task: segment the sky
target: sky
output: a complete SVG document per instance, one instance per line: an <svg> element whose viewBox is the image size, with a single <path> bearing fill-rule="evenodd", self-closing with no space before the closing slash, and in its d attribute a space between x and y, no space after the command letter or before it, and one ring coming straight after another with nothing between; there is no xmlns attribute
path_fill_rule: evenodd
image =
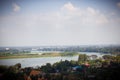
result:
<svg viewBox="0 0 120 80"><path fill-rule="evenodd" d="M0 46L43 46L66 45L108 45L110 44L119 45L120 43L120 0L0 0Z"/></svg>

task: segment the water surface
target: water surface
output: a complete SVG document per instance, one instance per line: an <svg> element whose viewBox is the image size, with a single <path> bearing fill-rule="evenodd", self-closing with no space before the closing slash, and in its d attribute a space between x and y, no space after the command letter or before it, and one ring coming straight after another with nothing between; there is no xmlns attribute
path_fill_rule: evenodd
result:
<svg viewBox="0 0 120 80"><path fill-rule="evenodd" d="M27 58L13 59L4 59L0 60L0 65L9 65L7 66L15 65L17 63L21 63L22 67L34 67L44 65L47 63L51 63L52 64L56 62L58 62L62 60L62 61L66 60L70 60L68 61L72 60L77 61L78 60L78 56L74 56L70 57L47 57L33 58ZM91 52L78 52L81 54L85 54L90 56L91 55L98 55L96 56L100 57L104 55L106 54Z"/></svg>
<svg viewBox="0 0 120 80"><path fill-rule="evenodd" d="M66 60L70 60L68 61L73 60L77 61L78 60L78 56L74 56L72 57L47 57L33 58L28 58L14 59L4 59L0 60L0 65L9 65L7 66L15 65L17 63L21 63L22 67L34 67L44 65L47 63L51 63L52 64L56 62L58 62L62 60L62 61Z"/></svg>

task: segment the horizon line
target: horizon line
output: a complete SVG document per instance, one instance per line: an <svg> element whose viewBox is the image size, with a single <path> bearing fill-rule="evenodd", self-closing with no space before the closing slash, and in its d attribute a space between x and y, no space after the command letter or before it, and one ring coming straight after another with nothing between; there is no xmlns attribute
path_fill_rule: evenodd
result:
<svg viewBox="0 0 120 80"><path fill-rule="evenodd" d="M65 47L69 46L67 47L72 46L120 46L120 44L87 44L83 45L30 45L26 46L28 45L23 46L19 45L20 46L0 46L1 47L54 47L59 46L57 47L62 46L67 46Z"/></svg>

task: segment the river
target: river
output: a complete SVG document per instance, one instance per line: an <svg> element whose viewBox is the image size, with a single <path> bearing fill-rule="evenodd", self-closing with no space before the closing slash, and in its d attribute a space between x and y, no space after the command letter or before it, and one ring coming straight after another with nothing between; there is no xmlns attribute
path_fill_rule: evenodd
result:
<svg viewBox="0 0 120 80"><path fill-rule="evenodd" d="M58 62L62 60L62 61L66 60L70 60L68 61L72 60L77 61L78 60L78 56L74 56L70 57L47 57L33 58L27 58L13 59L1 59L0 61L0 65L9 65L7 66L15 65L17 63L21 63L21 65L23 68L26 67L33 67L45 65L47 63L51 63L52 64L56 62ZM103 56L104 54L99 53L95 53L91 52L92 53L88 52L79 52L82 54L93 55L93 54L98 56L99 57Z"/></svg>

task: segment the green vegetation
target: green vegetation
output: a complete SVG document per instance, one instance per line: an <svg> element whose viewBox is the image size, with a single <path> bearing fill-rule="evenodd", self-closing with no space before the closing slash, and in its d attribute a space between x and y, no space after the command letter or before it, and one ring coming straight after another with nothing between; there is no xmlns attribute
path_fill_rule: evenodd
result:
<svg viewBox="0 0 120 80"><path fill-rule="evenodd" d="M29 53L25 54L27 53L22 54L24 53L18 54L4 54L3 56L3 53L0 57L0 59L10 59L17 58L15 59L20 58L33 58L46 57L52 57L65 56L74 56L79 54L74 52L69 52L57 53L53 52L55 53L45 53L39 54L37 53L33 54Z"/></svg>
<svg viewBox="0 0 120 80"><path fill-rule="evenodd" d="M103 56L103 59L89 60L88 61L87 55L81 54L83 55L79 55L78 61L67 61L67 60L54 63L53 65L49 63L40 67L34 68L33 67L21 68L21 64L19 63L12 66L0 66L0 71L1 77L0 75L0 80L28 80L29 77L29 80L119 80L120 78L119 73L120 75L119 69L120 71L120 57L119 55L113 56L107 55ZM33 70L37 72L41 72L39 74L31 75L31 73ZM88 67L85 63L86 61L89 65Z"/></svg>
<svg viewBox="0 0 120 80"><path fill-rule="evenodd" d="M87 60L87 55L85 54L80 54L78 59L78 63L81 64L86 62Z"/></svg>
<svg viewBox="0 0 120 80"><path fill-rule="evenodd" d="M79 47L74 47L56 48L43 48L42 51L61 51L61 52L43 53L39 53L39 51L42 49L38 49L36 48L38 52L34 52L34 48L32 54L31 51L32 49L27 48L23 49L12 48L8 50L4 49L4 48L0 50L0 59L4 59L23 58L30 58L49 57L55 57L62 56L60 57L69 56L74 56L79 55L78 60L79 61L68 61L68 60L57 62L53 64L48 63L45 65L34 67L36 68L31 67L21 68L21 64L19 63L12 66L10 66L0 65L0 80L119 80L120 78L119 73L120 75L120 47L95 47L97 46L91 47L81 47L77 46ZM106 53L111 53L111 55L105 55L101 58L97 58L97 56L95 55L90 56L83 54L76 53L81 51L92 52L102 52L108 54ZM34 74L36 70L36 72L40 72L39 74L31 75L32 70L34 70Z"/></svg>
<svg viewBox="0 0 120 80"><path fill-rule="evenodd" d="M60 56L74 56L79 54L76 52L65 52L60 54L62 55Z"/></svg>

